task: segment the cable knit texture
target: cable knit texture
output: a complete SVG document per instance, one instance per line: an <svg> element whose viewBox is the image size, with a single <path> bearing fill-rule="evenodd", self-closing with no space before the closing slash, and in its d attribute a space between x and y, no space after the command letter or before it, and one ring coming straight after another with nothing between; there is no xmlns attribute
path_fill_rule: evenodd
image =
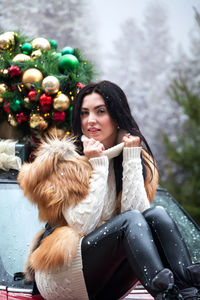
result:
<svg viewBox="0 0 200 300"><path fill-rule="evenodd" d="M76 257L74 259L73 264L69 267L64 266L61 268L57 269L53 272L44 273L37 271L35 275L35 279L39 290L44 299L53 300L57 300L55 299L62 300L88 300L87 290L84 283L84 279L82 271L81 248L81 243L82 239L81 238L80 243L78 248Z"/></svg>
<svg viewBox="0 0 200 300"><path fill-rule="evenodd" d="M116 190L114 169L113 165L114 163L112 158L119 155L123 149L123 189L121 203L121 212L132 209L137 209L141 212L150 207L144 186L141 160L140 156L141 152L141 147L129 148L123 148L125 144L121 143L105 151L105 156L89 159L93 168L93 172L90 181L90 186L88 196L84 199L76 206L71 206L62 212L68 224L82 235L87 235L97 227L112 218L117 214L117 199ZM81 249L81 241L77 253L69 269L65 266L51 273L45 274L40 272L36 272L36 283L41 294L46 300L60 299L58 300L66 299L83 300L88 299L84 278L82 271Z"/></svg>
<svg viewBox="0 0 200 300"><path fill-rule="evenodd" d="M121 209L121 213L127 210L136 209L142 212L148 208L149 208L149 203L146 192L144 187L144 183L142 171L142 167L140 155L141 151L141 147L132 147L128 148L124 148L123 153L123 183L122 192Z"/></svg>

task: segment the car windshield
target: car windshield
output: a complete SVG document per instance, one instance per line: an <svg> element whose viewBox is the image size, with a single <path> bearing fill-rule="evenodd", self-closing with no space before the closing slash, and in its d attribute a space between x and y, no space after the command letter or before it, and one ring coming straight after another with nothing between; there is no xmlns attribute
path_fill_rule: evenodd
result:
<svg viewBox="0 0 200 300"><path fill-rule="evenodd" d="M44 226L42 223L39 223L37 209L25 198L16 181L14 182L0 182L0 209L1 213L0 224L0 285L13 286L17 286L21 284L20 282L14 281L14 274L18 272L23 272L25 262L29 248L31 242L35 233Z"/></svg>
<svg viewBox="0 0 200 300"><path fill-rule="evenodd" d="M183 237L188 249L193 263L198 263L200 260L200 229L198 225L194 221L183 209L171 195L165 190L161 188L158 188L155 201L153 202L152 206L158 205L162 206L167 210L169 214L176 223Z"/></svg>

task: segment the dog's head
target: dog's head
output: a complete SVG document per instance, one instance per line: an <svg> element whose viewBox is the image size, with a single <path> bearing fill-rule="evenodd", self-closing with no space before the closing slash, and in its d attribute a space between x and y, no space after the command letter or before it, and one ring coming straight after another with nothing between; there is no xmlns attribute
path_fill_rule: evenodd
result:
<svg viewBox="0 0 200 300"><path fill-rule="evenodd" d="M51 223L56 223L60 217L62 219L62 210L64 206L75 205L87 196L89 188L89 180L92 169L88 161L83 157L77 154L74 143L74 139L66 137L59 139L55 137L46 137L41 143L35 154L36 156L35 160L31 163L25 163L20 170L18 177L18 182L26 197L32 202L38 206L39 212L39 217L41 221L48 221Z"/></svg>

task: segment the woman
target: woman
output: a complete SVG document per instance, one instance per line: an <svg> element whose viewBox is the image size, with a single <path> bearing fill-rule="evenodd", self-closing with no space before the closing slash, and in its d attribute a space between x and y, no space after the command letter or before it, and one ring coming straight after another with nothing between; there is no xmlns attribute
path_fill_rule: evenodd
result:
<svg viewBox="0 0 200 300"><path fill-rule="evenodd" d="M151 209L149 203L153 198L156 190L157 172L151 151L131 114L125 94L118 86L108 81L103 81L96 84L89 84L78 93L74 104L73 117L73 127L74 133L79 139L80 149L89 160L93 168L88 195L77 205L63 210L63 214L68 224L84 236L82 240L74 262L68 273L58 271L53 274L48 274L44 277L36 276L36 281L41 294L48 299L55 299L57 293L63 290L63 298L59 295L58 299L93 299L105 300L118 299L127 293L135 284L139 280L152 296L158 299L200 299L198 292L200 285L200 264L193 265L186 247L176 226L162 207ZM68 285L68 297L64 295L65 285Z"/></svg>

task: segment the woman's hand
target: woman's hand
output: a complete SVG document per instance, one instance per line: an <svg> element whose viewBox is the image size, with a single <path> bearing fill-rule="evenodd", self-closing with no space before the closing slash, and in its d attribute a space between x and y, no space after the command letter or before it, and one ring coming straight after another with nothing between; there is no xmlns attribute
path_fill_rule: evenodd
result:
<svg viewBox="0 0 200 300"><path fill-rule="evenodd" d="M134 136L128 133L129 134L125 134L122 140L125 144L125 147L140 147L141 145L141 141L140 137L136 136Z"/></svg>
<svg viewBox="0 0 200 300"><path fill-rule="evenodd" d="M103 152L105 149L103 145L103 144L98 141L94 140L96 139L90 138L92 139L88 139L83 142L83 151L85 156L89 159L91 158L103 156L104 154Z"/></svg>

